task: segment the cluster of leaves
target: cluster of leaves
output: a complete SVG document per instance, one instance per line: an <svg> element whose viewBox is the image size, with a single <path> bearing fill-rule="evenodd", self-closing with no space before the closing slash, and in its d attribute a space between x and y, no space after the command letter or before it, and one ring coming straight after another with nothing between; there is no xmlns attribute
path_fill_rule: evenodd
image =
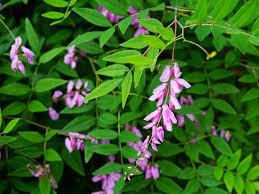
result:
<svg viewBox="0 0 259 194"><path fill-rule="evenodd" d="M84 192L88 193L98 190L98 184L92 184L91 176L121 172L122 177L116 184L114 193L185 193L226 194L231 192L253 194L259 191L259 177L257 140L256 136L259 130L259 92L258 67L259 25L258 0L250 0L246 2L235 0L221 0L217 1L197 0L166 1L158 0L114 0L110 1L106 0L47 0L41 1L11 0L3 3L3 8L0 12L0 19L8 25L16 36L21 36L25 43L29 44L36 55L36 65L25 64L27 75L12 72L8 52L13 40L4 27L0 27L1 82L0 93L1 110L0 121L1 130L0 143L1 148L0 173L0 193L80 193ZM183 105L177 114L194 114L197 121L196 125L185 116L185 127L173 126L174 132L165 134L166 142L158 146L159 152L153 154L151 163L159 165L160 178L156 180L146 179L140 171L129 181L123 180L123 175L129 171L127 159L137 157L137 151L125 143L130 142L137 142L141 139L129 131L124 130L124 125L128 123L141 129L145 124L142 118L155 109L155 104L146 99L159 83L159 77L164 68L170 61L174 41L176 41L175 60L181 67L183 78L193 85L184 95L191 95L194 100L193 105ZM53 106L51 95L55 89L65 90L67 81L80 79L87 80L92 91L85 99L90 101L81 107L65 108L62 102L56 105L61 115L59 120L53 121L48 118L48 108ZM70 132L80 132L91 136L99 140L110 140L111 144L95 144L85 141L84 154L78 151L68 152L64 145L64 138ZM47 176L38 179L32 176L26 165L50 163L51 172L59 187L56 191L51 189L50 181ZM76 70L72 70L63 61L66 49L74 45L86 54L79 58ZM130 5L141 11L136 14L139 23L148 30L151 34L133 37L134 29L130 25L134 16L128 16L127 10ZM124 16L118 23L114 24L96 10L97 5L101 5L114 14ZM211 126L216 126L219 135L221 129L230 130L231 140L229 144L222 138L211 134ZM172 26L175 14L180 24L175 37ZM107 164L105 156L116 155L116 162ZM146 136L152 132L142 130ZM152 18L147 18L148 13Z"/></svg>

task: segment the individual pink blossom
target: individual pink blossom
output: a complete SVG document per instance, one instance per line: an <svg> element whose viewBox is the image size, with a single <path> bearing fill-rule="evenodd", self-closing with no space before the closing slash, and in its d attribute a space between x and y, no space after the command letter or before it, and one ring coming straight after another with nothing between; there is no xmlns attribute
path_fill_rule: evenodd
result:
<svg viewBox="0 0 259 194"><path fill-rule="evenodd" d="M171 75L171 69L169 65L167 65L163 71L162 75L160 77L160 81L162 82L166 82L170 79Z"/></svg>
<svg viewBox="0 0 259 194"><path fill-rule="evenodd" d="M115 172L110 174L104 175L97 175L92 178L92 181L95 182L101 182L102 188L103 191L95 192L94 192L95 194L98 193L108 194L112 194L114 193L114 189L115 183L119 180L121 175L119 173Z"/></svg>
<svg viewBox="0 0 259 194"><path fill-rule="evenodd" d="M76 65L78 58L75 54L76 50L76 46L74 45L70 47L69 47L67 51L67 53L64 58L64 63L70 65L72 69L75 69L76 67Z"/></svg>
<svg viewBox="0 0 259 194"><path fill-rule="evenodd" d="M30 64L34 64L33 57L34 59L35 54L29 49L24 46L22 46L23 56L25 56L27 60Z"/></svg>
<svg viewBox="0 0 259 194"><path fill-rule="evenodd" d="M119 16L112 13L108 11L108 10L101 6L98 6L97 9L98 11L113 23L117 23L119 20L123 18L123 16Z"/></svg>
<svg viewBox="0 0 259 194"><path fill-rule="evenodd" d="M162 112L163 118L163 122L164 126L167 131L172 131L172 124L176 124L177 122L176 118L175 118L174 114L170 109L167 104L164 104L162 107L163 111Z"/></svg>
<svg viewBox="0 0 259 194"><path fill-rule="evenodd" d="M152 96L149 97L149 100L152 101L158 100L157 105L157 107L160 107L163 103L164 97L166 96L167 92L167 84L165 83L163 83L157 87L153 90L153 92Z"/></svg>
<svg viewBox="0 0 259 194"><path fill-rule="evenodd" d="M15 72L17 72L19 69L20 71L23 75L26 75L26 73L24 65L20 59L19 58L17 54L12 60L11 65L11 69Z"/></svg>
<svg viewBox="0 0 259 194"><path fill-rule="evenodd" d="M159 172L158 167L157 165L153 165L151 166L147 166L145 175L145 179L149 179L153 178L154 179L158 179L160 175Z"/></svg>
<svg viewBox="0 0 259 194"><path fill-rule="evenodd" d="M226 141L229 142L231 138L231 133L228 131L226 131L225 136Z"/></svg>
<svg viewBox="0 0 259 194"><path fill-rule="evenodd" d="M162 111L161 107L158 107L158 109L152 112L144 118L145 121L149 121L151 120L153 121L142 128L147 129L148 129L152 127L158 123L160 119L161 115L161 109Z"/></svg>
<svg viewBox="0 0 259 194"><path fill-rule="evenodd" d="M13 60L15 56L18 56L19 54L19 48L22 42L22 41L21 37L17 37L16 39L15 37L15 43L11 46L10 55L11 60Z"/></svg>
<svg viewBox="0 0 259 194"><path fill-rule="evenodd" d="M58 120L59 118L59 113L57 113L55 109L51 107L50 107L48 111L49 113L49 117L53 120Z"/></svg>
<svg viewBox="0 0 259 194"><path fill-rule="evenodd" d="M52 100L55 102L57 102L62 95L63 95L62 91L58 90L54 92L52 96Z"/></svg>
<svg viewBox="0 0 259 194"><path fill-rule="evenodd" d="M217 131L215 126L213 126L212 125L211 132L213 136L217 136Z"/></svg>
<svg viewBox="0 0 259 194"><path fill-rule="evenodd" d="M150 33L149 32L147 29L143 27L139 27L139 29L138 27L135 33L134 32L134 37L141 35L145 35Z"/></svg>
<svg viewBox="0 0 259 194"><path fill-rule="evenodd" d="M177 109L181 109L181 105L176 97L176 96L171 94L170 97L169 105L171 110Z"/></svg>

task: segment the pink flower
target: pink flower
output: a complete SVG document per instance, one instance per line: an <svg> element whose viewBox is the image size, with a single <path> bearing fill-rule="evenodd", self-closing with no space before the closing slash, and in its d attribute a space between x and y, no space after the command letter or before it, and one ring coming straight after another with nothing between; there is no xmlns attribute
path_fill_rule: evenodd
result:
<svg viewBox="0 0 259 194"><path fill-rule="evenodd" d="M22 46L23 56L25 56L27 60L30 64L34 64L33 57L34 59L35 54L29 49L24 46Z"/></svg>
<svg viewBox="0 0 259 194"><path fill-rule="evenodd" d="M79 57L75 56L76 47L75 45L70 47L69 47L67 51L68 51L64 58L64 62L65 64L69 64L73 70L74 69L75 69L78 58Z"/></svg>
<svg viewBox="0 0 259 194"><path fill-rule="evenodd" d="M169 65L167 65L164 70L160 78L160 81L163 82L167 82L170 78L171 74L171 70Z"/></svg>
<svg viewBox="0 0 259 194"><path fill-rule="evenodd" d="M151 101L154 101L158 99L157 106L158 107L162 105L165 95L166 97L167 89L167 84L165 83L163 83L157 87L153 90L153 95L149 97L150 102Z"/></svg>
<svg viewBox="0 0 259 194"><path fill-rule="evenodd" d="M170 109L167 104L164 104L162 107L163 111L162 112L163 118L163 122L164 126L167 131L172 131L172 124L176 124L177 122L177 121L173 113Z"/></svg>
<svg viewBox="0 0 259 194"><path fill-rule="evenodd" d="M135 37L139 35L144 35L149 34L149 32L146 28L142 27L139 27L134 34L134 38Z"/></svg>
<svg viewBox="0 0 259 194"><path fill-rule="evenodd" d="M145 179L151 179L151 178L155 179L159 178L160 174L159 173L158 166L156 165L154 166L147 166L145 175Z"/></svg>
<svg viewBox="0 0 259 194"><path fill-rule="evenodd" d="M74 145L73 147L72 143L68 137L66 138L65 139L65 145L67 149L70 153L74 150Z"/></svg>
<svg viewBox="0 0 259 194"><path fill-rule="evenodd" d="M63 95L62 91L58 90L54 92L52 96L53 101L56 102L57 102L59 98Z"/></svg>
<svg viewBox="0 0 259 194"><path fill-rule="evenodd" d="M149 121L151 120L153 121L142 128L147 129L148 129L152 127L158 123L156 122L159 122L161 115L161 109L162 111L161 107L158 107L158 109L152 112L144 118L145 121Z"/></svg>
<svg viewBox="0 0 259 194"><path fill-rule="evenodd" d="M175 98L177 97L171 94L170 97L169 105L171 110L177 109L181 109L181 106L177 98Z"/></svg>
<svg viewBox="0 0 259 194"><path fill-rule="evenodd" d="M76 85L76 90L80 90L83 84L83 82L79 79L78 78Z"/></svg>
<svg viewBox="0 0 259 194"><path fill-rule="evenodd" d="M110 174L104 175L97 175L92 178L92 181L95 182L101 182L103 191L96 192L99 194L99 193L102 194L102 193L105 194L113 194L114 192L114 188L116 181L118 181L119 180L121 175L119 173L115 172Z"/></svg>
<svg viewBox="0 0 259 194"><path fill-rule="evenodd" d="M22 42L22 41L21 37L17 37L15 40L15 42L11 47L10 54L10 58L13 60L15 56L18 56L19 52L20 51L18 51L20 46Z"/></svg>
<svg viewBox="0 0 259 194"><path fill-rule="evenodd" d="M49 117L53 120L58 120L59 119L59 115L56 111L56 110L51 107L49 109Z"/></svg>
<svg viewBox="0 0 259 194"><path fill-rule="evenodd" d="M98 6L97 10L108 19L113 23L117 23L119 20L123 18L123 16L118 16L108 11L108 10L101 6Z"/></svg>
<svg viewBox="0 0 259 194"><path fill-rule="evenodd" d="M231 138L231 133L228 131L226 131L225 136L226 141L229 142Z"/></svg>
<svg viewBox="0 0 259 194"><path fill-rule="evenodd" d="M215 126L213 126L212 125L211 132L213 136L217 136L217 131Z"/></svg>

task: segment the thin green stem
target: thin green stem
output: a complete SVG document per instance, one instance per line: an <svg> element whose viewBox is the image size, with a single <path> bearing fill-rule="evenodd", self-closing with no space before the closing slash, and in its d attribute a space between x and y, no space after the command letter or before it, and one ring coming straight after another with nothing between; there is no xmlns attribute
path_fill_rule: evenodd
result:
<svg viewBox="0 0 259 194"><path fill-rule="evenodd" d="M1 18L0 17L0 21L3 25L13 38L15 41L15 37L11 30L9 28Z"/></svg>
<svg viewBox="0 0 259 194"><path fill-rule="evenodd" d="M120 155L121 165L124 166L123 159L122 151L122 147L120 139L121 138L118 138L119 144ZM118 112L118 136L120 137L120 132L121 134L120 127L120 109Z"/></svg>

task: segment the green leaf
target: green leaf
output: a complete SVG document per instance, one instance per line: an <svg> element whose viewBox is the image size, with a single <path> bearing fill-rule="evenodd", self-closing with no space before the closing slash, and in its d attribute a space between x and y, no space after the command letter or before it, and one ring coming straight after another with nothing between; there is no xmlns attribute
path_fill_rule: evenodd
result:
<svg viewBox="0 0 259 194"><path fill-rule="evenodd" d="M144 68L140 67L137 67L136 65L134 72L134 85L136 89L138 85L142 75L144 71Z"/></svg>
<svg viewBox="0 0 259 194"><path fill-rule="evenodd" d="M50 148L49 149L48 148L44 154L44 159L47 161L53 162L54 161L62 161L61 157L59 155L54 149Z"/></svg>
<svg viewBox="0 0 259 194"><path fill-rule="evenodd" d="M243 179L240 175L236 175L235 178L234 183L234 187L237 192L238 193L242 193L244 189L244 180Z"/></svg>
<svg viewBox="0 0 259 194"><path fill-rule="evenodd" d="M159 164L159 170L162 175L173 177L177 177L181 171L181 170L178 166L171 162L167 160L159 160L160 161L157 161L158 166Z"/></svg>
<svg viewBox="0 0 259 194"><path fill-rule="evenodd" d="M37 92L43 92L50 91L50 90L62 85L63 85L68 82L67 81L62 79L52 78L46 78L42 79L36 82L34 89Z"/></svg>
<svg viewBox="0 0 259 194"><path fill-rule="evenodd" d="M127 145L125 146L123 146L122 149L122 153L124 158L131 159L139 158L137 154L138 154L138 151L132 147Z"/></svg>
<svg viewBox="0 0 259 194"><path fill-rule="evenodd" d="M216 2L215 1L215 6L212 12L212 14L213 18L217 20L221 20L225 18L227 15L231 13L236 6L238 2L238 0L220 0Z"/></svg>
<svg viewBox="0 0 259 194"><path fill-rule="evenodd" d="M94 108L94 104L84 104L80 107L78 107L76 106L72 108L67 107L65 108L61 111L60 110L60 114L78 114L88 112Z"/></svg>
<svg viewBox="0 0 259 194"><path fill-rule="evenodd" d="M29 87L26 85L21 84L17 82L18 83L11 83L7 85L2 86L0 89L0 94L4 94L12 96L22 96L26 94L30 91Z"/></svg>
<svg viewBox="0 0 259 194"><path fill-rule="evenodd" d="M142 55L138 52L134 50L122 50L124 51L119 51L103 58L103 60L111 62L120 63L129 63L137 65L146 65L150 63L152 61L149 58Z"/></svg>
<svg viewBox="0 0 259 194"><path fill-rule="evenodd" d="M238 28L239 27L243 27L248 25L249 24L250 24L257 18L258 14L257 12L258 4L257 0L251 0L253 1L248 1L248 2L242 5L242 6L235 14L231 19L231 22L233 26ZM251 14L251 13L255 13L256 14Z"/></svg>
<svg viewBox="0 0 259 194"><path fill-rule="evenodd" d="M62 130L62 131L66 133L69 132L76 132L85 131L92 127L95 123L95 118L93 116L87 115L81 115L83 116L79 116L74 119L67 124Z"/></svg>
<svg viewBox="0 0 259 194"><path fill-rule="evenodd" d="M229 170L234 170L237 166L239 162L241 155L241 149L240 149L238 150L234 153L234 154L232 158L230 158L230 159L227 166Z"/></svg>
<svg viewBox="0 0 259 194"><path fill-rule="evenodd" d="M162 23L156 19L152 18L147 18L149 19L138 19L138 21L142 27L143 25L147 30L155 33L159 33L161 31L161 27L163 27Z"/></svg>
<svg viewBox="0 0 259 194"><path fill-rule="evenodd" d="M125 42L119 45L121 46L131 48L140 49L144 48L148 46L150 46L154 48L163 48L165 45L158 37L150 35L140 35L133 38L132 38Z"/></svg>
<svg viewBox="0 0 259 194"><path fill-rule="evenodd" d="M160 177L159 179L155 180L155 185L159 191L161 191L168 194L182 194L182 188L172 180L168 178L164 177Z"/></svg>
<svg viewBox="0 0 259 194"><path fill-rule="evenodd" d="M114 190L114 194L119 194L119 193L123 188L125 184L124 176L121 176L119 180L115 183Z"/></svg>
<svg viewBox="0 0 259 194"><path fill-rule="evenodd" d="M27 17L25 20L25 29L26 35L28 39L30 45L34 52L36 52L38 55L40 52L40 42L39 38L34 29L29 19Z"/></svg>
<svg viewBox="0 0 259 194"><path fill-rule="evenodd" d="M242 102L246 102L251 100L258 99L259 97L259 89L257 88L253 88L251 89L242 96L241 100Z"/></svg>
<svg viewBox="0 0 259 194"><path fill-rule="evenodd" d="M88 135L94 137L96 139L116 139L117 137L117 132L113 131L114 130L105 129L102 129L98 130L94 130L88 133Z"/></svg>
<svg viewBox="0 0 259 194"><path fill-rule="evenodd" d="M124 16L128 16L127 9L124 8L126 7L123 7L121 3L117 0L113 0L112 3L108 1L104 0L96 0L98 4L99 4L105 8L109 11L115 14L115 15Z"/></svg>
<svg viewBox="0 0 259 194"><path fill-rule="evenodd" d="M228 163L229 162L228 158L224 155L221 155L217 160L217 165L221 167L225 167Z"/></svg>
<svg viewBox="0 0 259 194"><path fill-rule="evenodd" d="M245 189L247 194L256 194L256 188L254 184L248 181L247 181L245 185Z"/></svg>
<svg viewBox="0 0 259 194"><path fill-rule="evenodd" d="M208 93L208 86L206 84L200 83L198 84L193 85L190 89L189 88L187 92L193 94L203 95L207 93Z"/></svg>
<svg viewBox="0 0 259 194"><path fill-rule="evenodd" d="M95 72L98 73L96 74L107 76L114 77L121 76L125 74L125 72L129 71L128 67L124 65L116 64L112 65L110 65L101 69Z"/></svg>
<svg viewBox="0 0 259 194"><path fill-rule="evenodd" d="M209 73L209 77L214 80L221 80L227 78L234 75L233 74L233 73L228 71L224 69L216 69L214 70Z"/></svg>
<svg viewBox="0 0 259 194"><path fill-rule="evenodd" d="M232 157L233 155L231 148L229 146L223 138L216 136L217 137L212 137L211 140L212 143L217 150L222 153L226 155L227 156Z"/></svg>
<svg viewBox="0 0 259 194"><path fill-rule="evenodd" d="M122 34L124 35L126 31L130 25L132 21L132 17L130 16L129 16L125 18L118 23L118 26Z"/></svg>
<svg viewBox="0 0 259 194"><path fill-rule="evenodd" d="M124 79L123 78L122 87L122 108L124 108L129 94L130 92L131 87L132 83L132 74L130 70L126 75Z"/></svg>
<svg viewBox="0 0 259 194"><path fill-rule="evenodd" d="M140 115L134 112L125 112L127 113L123 113L121 116L121 120L120 123L123 124L125 124L138 118Z"/></svg>
<svg viewBox="0 0 259 194"><path fill-rule="evenodd" d="M236 114L236 112L230 104L225 101L221 99L212 99L211 101L213 106L218 110L222 112L228 113L231 114Z"/></svg>
<svg viewBox="0 0 259 194"><path fill-rule="evenodd" d="M232 191L234 185L234 182L235 178L232 172L231 171L227 171L224 175L224 182L229 192L233 192Z"/></svg>
<svg viewBox="0 0 259 194"><path fill-rule="evenodd" d="M252 154L251 154L248 156L239 163L237 170L238 174L242 175L246 173L250 166L252 161Z"/></svg>
<svg viewBox="0 0 259 194"><path fill-rule="evenodd" d="M88 42L97 38L101 35L101 32L99 31L93 31L91 32L87 32L74 39L68 46L69 47L74 46L72 45L77 45Z"/></svg>
<svg viewBox="0 0 259 194"><path fill-rule="evenodd" d="M164 143L158 146L159 153L158 151L158 156L164 157L168 157L176 155L183 152L184 150L183 148L176 145L177 144L169 143Z"/></svg>
<svg viewBox="0 0 259 194"><path fill-rule="evenodd" d="M6 134L12 131L18 122L19 122L20 118L17 118L13 120L8 123L3 132L3 133L7 133Z"/></svg>
<svg viewBox="0 0 259 194"><path fill-rule="evenodd" d="M48 111L47 107L43 105L40 101L36 100L35 100L31 101L31 102L28 107L28 110L31 112L43 112Z"/></svg>
<svg viewBox="0 0 259 194"><path fill-rule="evenodd" d="M64 17L64 13L55 11L48 11L50 12L46 12L40 15L42 16L49 19L60 19Z"/></svg>
<svg viewBox="0 0 259 194"><path fill-rule="evenodd" d="M219 95L224 94L231 94L238 93L239 91L239 89L233 85L226 83L219 83L214 85L213 84L212 89L215 93L215 94Z"/></svg>
<svg viewBox="0 0 259 194"><path fill-rule="evenodd" d="M63 0L43 0L44 2L54 7L61 7L59 8L67 7L68 6L68 2L67 2Z"/></svg>
<svg viewBox="0 0 259 194"><path fill-rule="evenodd" d="M215 175L216 180L219 180L217 181L221 180L222 177L224 172L223 168L219 167L215 167L213 171L214 177Z"/></svg>
<svg viewBox="0 0 259 194"><path fill-rule="evenodd" d="M256 79L253 75L247 74L248 75L244 75L239 78L238 81L242 83L256 83Z"/></svg>
<svg viewBox="0 0 259 194"><path fill-rule="evenodd" d="M103 166L99 168L93 172L93 175L99 175L110 174L114 172L118 172L122 168L120 164L116 163L108 163Z"/></svg>
<svg viewBox="0 0 259 194"><path fill-rule="evenodd" d="M15 141L16 139L16 137L8 136L0 136L0 145L2 145L2 146L11 142Z"/></svg>
<svg viewBox="0 0 259 194"><path fill-rule="evenodd" d="M214 159L215 159L215 157L212 149L209 143L205 141L201 141L197 142L198 146L199 144L198 151L209 158Z"/></svg>
<svg viewBox="0 0 259 194"><path fill-rule="evenodd" d="M38 132L32 131L27 131L23 132L19 132L19 135L23 138L33 143L42 143L44 140L43 136Z"/></svg>
<svg viewBox="0 0 259 194"><path fill-rule="evenodd" d="M41 177L39 177L39 185L40 193L43 194L50 194L51 190L51 183L48 175L47 174Z"/></svg>
<svg viewBox="0 0 259 194"><path fill-rule="evenodd" d="M229 193L219 188L213 187L212 188L208 188L205 192L204 194L229 194Z"/></svg>
<svg viewBox="0 0 259 194"><path fill-rule="evenodd" d="M112 79L114 80L109 80L104 82L101 84L90 93L90 94L85 97L85 100L89 100L97 98L103 96L107 94L113 90L121 83L122 79Z"/></svg>
<svg viewBox="0 0 259 194"><path fill-rule="evenodd" d="M63 149L63 151L61 153L62 160L71 168L77 173L82 176L85 176L85 172L80 152L76 150L71 153L68 152L67 149Z"/></svg>
<svg viewBox="0 0 259 194"><path fill-rule="evenodd" d="M99 123L99 124L106 125L113 125L117 123L117 118L114 114L107 112L103 112L98 119Z"/></svg>
<svg viewBox="0 0 259 194"><path fill-rule="evenodd" d="M199 0L196 5L194 11L194 13L192 17L194 20L201 21L205 20L207 16L207 0Z"/></svg>
<svg viewBox="0 0 259 194"><path fill-rule="evenodd" d="M115 27L112 27L110 28L105 31L101 33L100 40L100 47L102 48L105 44L108 40L109 42L109 40L113 35L115 31Z"/></svg>
<svg viewBox="0 0 259 194"><path fill-rule="evenodd" d="M131 131L125 130L123 131L122 131L119 137L120 141L124 143L127 142L137 142L141 141L141 139L133 133Z"/></svg>
<svg viewBox="0 0 259 194"><path fill-rule="evenodd" d="M65 47L58 47L60 48L55 48L46 52L45 53L41 55L40 60L39 58L40 63L46 63L50 61L55 57L65 50L67 48Z"/></svg>
<svg viewBox="0 0 259 194"><path fill-rule="evenodd" d="M200 187L200 184L198 180L196 179L192 179L194 180L189 181L186 186L183 192L183 194L190 194L197 193Z"/></svg>
<svg viewBox="0 0 259 194"><path fill-rule="evenodd" d="M94 144L89 146L89 150L98 154L109 156L110 155L116 154L119 150L118 146L113 144Z"/></svg>
<svg viewBox="0 0 259 194"><path fill-rule="evenodd" d="M74 13L75 12L89 22L97 26L106 27L111 27L112 25L108 19L99 12L96 10L88 8L73 8Z"/></svg>
<svg viewBox="0 0 259 194"><path fill-rule="evenodd" d="M6 116L15 115L19 114L25 110L26 106L24 103L15 101L16 102L14 102L10 104L6 107L5 108L2 112L3 116Z"/></svg>
<svg viewBox="0 0 259 194"><path fill-rule="evenodd" d="M202 72L190 72L192 73L185 74L184 79L189 82L194 83L202 82L206 80L206 75Z"/></svg>
<svg viewBox="0 0 259 194"><path fill-rule="evenodd" d="M247 175L247 179L252 181L258 178L259 176L259 165L252 167L249 171Z"/></svg>

